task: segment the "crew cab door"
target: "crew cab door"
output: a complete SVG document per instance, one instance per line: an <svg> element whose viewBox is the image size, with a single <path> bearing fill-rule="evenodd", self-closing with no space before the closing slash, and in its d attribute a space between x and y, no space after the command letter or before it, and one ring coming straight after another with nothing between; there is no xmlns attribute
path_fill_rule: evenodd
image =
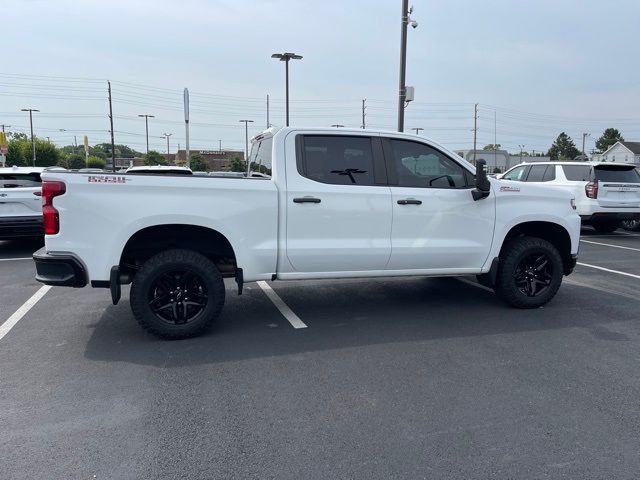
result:
<svg viewBox="0 0 640 480"><path fill-rule="evenodd" d="M286 255L294 270L300 272L338 272L383 270L388 262L391 250L391 194L387 182L379 136L344 134L308 134L298 133L295 140L295 162L287 161L286 228Z"/></svg>
<svg viewBox="0 0 640 480"><path fill-rule="evenodd" d="M387 268L391 270L424 269L444 272L448 269L462 269L479 270L485 262L491 249L495 219L495 194L475 202L472 197L473 176L453 158L428 144L403 139L383 138L384 153L391 187L393 216L391 257Z"/></svg>

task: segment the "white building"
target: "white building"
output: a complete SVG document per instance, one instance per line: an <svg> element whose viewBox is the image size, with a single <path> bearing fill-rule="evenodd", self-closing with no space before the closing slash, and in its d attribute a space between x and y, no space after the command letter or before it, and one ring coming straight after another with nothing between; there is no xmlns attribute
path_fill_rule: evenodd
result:
<svg viewBox="0 0 640 480"><path fill-rule="evenodd" d="M618 141L602 153L597 153L592 156L592 160L596 161L626 163L630 163L640 165L640 142L636 142Z"/></svg>
<svg viewBox="0 0 640 480"><path fill-rule="evenodd" d="M543 162L550 161L550 157L544 156L511 155L505 150L475 150L475 160L486 160L487 172L492 173L498 168L502 173L516 164L529 162ZM460 156L473 164L474 159L474 149L466 150L453 150Z"/></svg>

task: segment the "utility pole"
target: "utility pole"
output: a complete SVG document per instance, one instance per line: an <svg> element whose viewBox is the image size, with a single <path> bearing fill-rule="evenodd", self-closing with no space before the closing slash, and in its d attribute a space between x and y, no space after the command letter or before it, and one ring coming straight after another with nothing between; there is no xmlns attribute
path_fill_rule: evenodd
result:
<svg viewBox="0 0 640 480"><path fill-rule="evenodd" d="M424 129L425 128L418 127L411 130L415 130L417 136L418 134L419 136L419 131L423 131Z"/></svg>
<svg viewBox="0 0 640 480"><path fill-rule="evenodd" d="M407 38L407 29L409 22L413 28L417 28L418 23L410 18L409 16L412 12L413 8L409 9L408 4L408 0L402 0L401 31L400 60L399 85L398 110L398 132L404 132L404 113L407 90L405 83L406 77L406 60Z"/></svg>
<svg viewBox="0 0 640 480"><path fill-rule="evenodd" d="M294 53L289 52L281 53L276 53L272 54L271 58L277 58L281 61L285 61L285 83L286 97L285 101L286 105L286 126L289 126L289 61L292 59L302 59L303 57Z"/></svg>
<svg viewBox="0 0 640 480"><path fill-rule="evenodd" d="M474 108L474 128L473 130L474 134L473 147L473 163L475 166L476 162L476 158L477 140L477 130L478 108L478 103L475 103Z"/></svg>
<svg viewBox="0 0 640 480"><path fill-rule="evenodd" d="M112 102L111 85L109 80L108 83L108 87L109 107L110 131L111 141L112 172L116 172L115 150L114 131L113 121Z"/></svg>
<svg viewBox="0 0 640 480"><path fill-rule="evenodd" d="M39 110L35 109L21 109L21 111L29 112L30 126L31 135L32 151L32 159L33 165L35 168L36 156L36 152L35 139L33 131L33 127L32 114L34 112L39 112Z"/></svg>
<svg viewBox="0 0 640 480"><path fill-rule="evenodd" d="M238 122L246 124L245 125L245 159L247 163L247 177L250 173L250 167L251 169L250 163L248 145L248 123L253 123L253 120L241 120Z"/></svg>
<svg viewBox="0 0 640 480"><path fill-rule="evenodd" d="M219 143L219 151L222 152L222 141L220 138Z"/></svg>
<svg viewBox="0 0 640 480"><path fill-rule="evenodd" d="M366 104L366 99L362 99L362 129L364 129L366 128L365 115L365 111L366 107L365 102Z"/></svg>
<svg viewBox="0 0 640 480"><path fill-rule="evenodd" d="M269 94L267 94L266 97L266 107L267 125L267 129L269 129L271 125L270 126L269 111Z"/></svg>
<svg viewBox="0 0 640 480"><path fill-rule="evenodd" d="M189 93L187 88L184 88L184 103L185 125L186 147L186 163L187 167L190 167L190 158L189 135ZM178 159L179 147L176 156L176 164Z"/></svg>
<svg viewBox="0 0 640 480"><path fill-rule="evenodd" d="M590 133L583 133L582 136L582 155L585 156L585 143L586 137L590 136Z"/></svg>
<svg viewBox="0 0 640 480"><path fill-rule="evenodd" d="M497 143L497 114L495 109L494 112L494 160L497 167L497 148L498 150ZM505 171L507 167L507 165L505 162Z"/></svg>
<svg viewBox="0 0 640 480"><path fill-rule="evenodd" d="M523 149L524 151L525 145L519 145L520 149L520 163L522 163Z"/></svg>
<svg viewBox="0 0 640 480"><path fill-rule="evenodd" d="M149 139L148 122L148 118L155 118L155 116L153 115L143 114L139 114L138 117L144 117L145 119L146 140L146 152L148 155L149 151Z"/></svg>
<svg viewBox="0 0 640 480"><path fill-rule="evenodd" d="M11 127L11 125L3 124L2 125L2 132L5 133L5 127L7 128Z"/></svg>
<svg viewBox="0 0 640 480"><path fill-rule="evenodd" d="M162 134L166 137L167 145L167 161L168 163L169 159L168 157L170 148L169 145L169 137L173 134L171 133L164 133Z"/></svg>

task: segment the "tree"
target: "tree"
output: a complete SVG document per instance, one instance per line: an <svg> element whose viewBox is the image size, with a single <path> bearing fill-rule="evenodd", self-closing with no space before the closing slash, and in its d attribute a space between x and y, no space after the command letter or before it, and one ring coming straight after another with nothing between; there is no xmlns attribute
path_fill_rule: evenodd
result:
<svg viewBox="0 0 640 480"><path fill-rule="evenodd" d="M483 147L483 150L500 150L501 148L501 144L488 144Z"/></svg>
<svg viewBox="0 0 640 480"><path fill-rule="evenodd" d="M239 156L234 156L229 163L228 168L229 171L238 172L246 172L247 168L246 162L242 160L241 160Z"/></svg>
<svg viewBox="0 0 640 480"><path fill-rule="evenodd" d="M595 143L596 147L601 154L605 151L618 141L625 141L621 134L617 129L613 128L607 128L600 137Z"/></svg>
<svg viewBox="0 0 640 480"><path fill-rule="evenodd" d="M36 138L35 142L36 148L36 165L44 167L53 166L57 165L60 158L60 154L59 150L55 146L55 145L47 141Z"/></svg>
<svg viewBox="0 0 640 480"><path fill-rule="evenodd" d="M191 156L190 157L190 167L192 171L209 171L209 165L200 154L196 154Z"/></svg>
<svg viewBox="0 0 640 480"><path fill-rule="evenodd" d="M154 150L152 150L143 156L144 161L144 165L150 166L161 165L167 165L166 158L161 154Z"/></svg>
<svg viewBox="0 0 640 480"><path fill-rule="evenodd" d="M572 160L581 153L576 147L572 139L565 132L561 132L548 151L548 156L550 156L551 160Z"/></svg>
<svg viewBox="0 0 640 480"><path fill-rule="evenodd" d="M102 158L97 156L89 156L87 159L86 166L89 168L93 168L104 169L106 165L106 161Z"/></svg>
<svg viewBox="0 0 640 480"><path fill-rule="evenodd" d="M70 154L63 157L58 161L58 165L62 167L67 169L74 170L85 168L86 165L84 156L79 154Z"/></svg>
<svg viewBox="0 0 640 480"><path fill-rule="evenodd" d="M30 164L31 158L30 142L28 140L18 137L12 136L8 143L8 152L6 158L6 166L26 166Z"/></svg>

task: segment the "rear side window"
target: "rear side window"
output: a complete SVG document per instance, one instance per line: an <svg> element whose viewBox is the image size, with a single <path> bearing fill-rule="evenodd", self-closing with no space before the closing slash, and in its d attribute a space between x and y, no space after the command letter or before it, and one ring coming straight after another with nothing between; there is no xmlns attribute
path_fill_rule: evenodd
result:
<svg viewBox="0 0 640 480"><path fill-rule="evenodd" d="M546 172L548 165L532 165L526 180L528 182L542 182Z"/></svg>
<svg viewBox="0 0 640 480"><path fill-rule="evenodd" d="M554 165L548 165L545 173L543 177L543 182L555 180L556 178L556 166Z"/></svg>
<svg viewBox="0 0 640 480"><path fill-rule="evenodd" d="M253 143L250 154L251 167L251 171L271 175L272 171L272 137L268 137L261 140L259 140Z"/></svg>
<svg viewBox="0 0 640 480"><path fill-rule="evenodd" d="M521 166L513 169L506 173L502 178L508 180L519 181L523 180L523 177L527 166Z"/></svg>
<svg viewBox="0 0 640 480"><path fill-rule="evenodd" d="M561 165L566 178L571 181L589 181L591 168L589 165Z"/></svg>
<svg viewBox="0 0 640 480"><path fill-rule="evenodd" d="M640 183L640 175L636 169L632 167L622 168L618 166L610 165L602 165L594 167L594 173L595 179L599 181L610 182Z"/></svg>
<svg viewBox="0 0 640 480"><path fill-rule="evenodd" d="M0 174L0 188L14 188L37 187L41 187L41 181L40 174L36 173L31 173L29 174Z"/></svg>
<svg viewBox="0 0 640 480"><path fill-rule="evenodd" d="M374 173L373 168L374 162L371 138L358 136L328 136L304 135L302 139L302 161L298 166L300 174L312 180L323 183L343 185L374 185Z"/></svg>

